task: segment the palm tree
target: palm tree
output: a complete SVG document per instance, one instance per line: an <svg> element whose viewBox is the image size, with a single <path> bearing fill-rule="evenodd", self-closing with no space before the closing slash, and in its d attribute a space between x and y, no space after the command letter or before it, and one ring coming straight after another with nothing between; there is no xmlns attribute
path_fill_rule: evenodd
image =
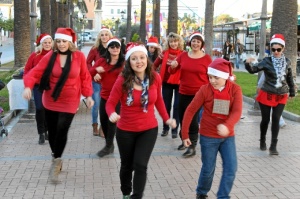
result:
<svg viewBox="0 0 300 199"><path fill-rule="evenodd" d="M274 0L273 5L273 12L271 26L271 35L278 33L283 34L285 38L286 47L285 52L286 57L290 58L292 63L292 67L294 76L296 76L296 72L297 52L297 10L298 6L297 4L297 0L292 0L288 1L282 0Z"/></svg>
<svg viewBox="0 0 300 199"><path fill-rule="evenodd" d="M30 23L29 12L30 14L29 5L29 1L17 1L19 2L14 4L14 42L15 62L15 66L13 67L23 67L26 63L30 53Z"/></svg>
<svg viewBox="0 0 300 199"><path fill-rule="evenodd" d="M127 26L126 30L127 28L126 32L127 30L126 35L126 40L127 42L131 41L131 12L132 4L132 0L128 0L127 11Z"/></svg>
<svg viewBox="0 0 300 199"><path fill-rule="evenodd" d="M40 0L40 8L41 24L40 22L41 26L41 33L49 33L50 35L51 31L51 19L49 14L50 8L50 0Z"/></svg>
<svg viewBox="0 0 300 199"><path fill-rule="evenodd" d="M205 44L205 52L210 55L212 55L212 51L213 43L212 44L213 38L213 22L214 8L215 0L206 0L205 15L205 24L204 28Z"/></svg>
<svg viewBox="0 0 300 199"><path fill-rule="evenodd" d="M139 34L142 42L145 43L146 33L146 0L141 0L141 6L140 21L140 27Z"/></svg>
<svg viewBox="0 0 300 199"><path fill-rule="evenodd" d="M153 0L153 15L152 24L153 32L153 36L156 36L159 40L160 36L160 0Z"/></svg>
<svg viewBox="0 0 300 199"><path fill-rule="evenodd" d="M177 33L178 31L177 23L178 19L178 2L173 0L169 0L169 4L168 7L169 11L168 16L168 28L167 35L170 31L171 32Z"/></svg>
<svg viewBox="0 0 300 199"><path fill-rule="evenodd" d="M55 0L51 0L51 6L50 4L51 8L51 34L53 37L55 33L57 28L58 28L58 5Z"/></svg>

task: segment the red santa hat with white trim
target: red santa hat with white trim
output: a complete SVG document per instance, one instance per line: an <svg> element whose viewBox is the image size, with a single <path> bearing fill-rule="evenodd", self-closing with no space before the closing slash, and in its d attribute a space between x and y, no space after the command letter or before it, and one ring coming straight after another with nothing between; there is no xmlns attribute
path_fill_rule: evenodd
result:
<svg viewBox="0 0 300 199"><path fill-rule="evenodd" d="M159 46L158 39L157 37L153 36L149 37L149 38L147 42L147 46L151 46L158 47Z"/></svg>
<svg viewBox="0 0 300 199"><path fill-rule="evenodd" d="M39 46L42 42L43 44L43 41L49 38L51 38L52 41L52 37L48 34L44 33L42 34L38 37L34 43L35 46Z"/></svg>
<svg viewBox="0 0 300 199"><path fill-rule="evenodd" d="M103 25L99 32L106 31L107 31L111 34L112 34L111 31L111 30L104 26Z"/></svg>
<svg viewBox="0 0 300 199"><path fill-rule="evenodd" d="M189 38L189 42L190 41L194 38L192 37L199 36L200 36L204 42L204 36L199 32L195 32L191 34Z"/></svg>
<svg viewBox="0 0 300 199"><path fill-rule="evenodd" d="M282 45L285 46L285 39L283 35L281 34L275 34L271 37L270 44L271 46L273 43L277 43Z"/></svg>
<svg viewBox="0 0 300 199"><path fill-rule="evenodd" d="M69 28L58 28L55 34L55 39L61 39L69 41L75 44L76 44L76 34L73 29Z"/></svg>
<svg viewBox="0 0 300 199"><path fill-rule="evenodd" d="M222 58L217 58L208 66L208 70L207 74L210 75L219 77L227 80L228 79L233 80L234 78L232 74L232 67L230 62Z"/></svg>
<svg viewBox="0 0 300 199"><path fill-rule="evenodd" d="M147 54L147 50L145 46L142 44L133 42L129 42L126 46L126 51L125 60L129 60L128 59L133 52L140 51L145 53L147 55L145 56L149 56Z"/></svg>
<svg viewBox="0 0 300 199"><path fill-rule="evenodd" d="M109 47L109 45L113 42L117 42L121 47L121 43L120 40L116 37L112 37L114 38L109 39L106 46Z"/></svg>

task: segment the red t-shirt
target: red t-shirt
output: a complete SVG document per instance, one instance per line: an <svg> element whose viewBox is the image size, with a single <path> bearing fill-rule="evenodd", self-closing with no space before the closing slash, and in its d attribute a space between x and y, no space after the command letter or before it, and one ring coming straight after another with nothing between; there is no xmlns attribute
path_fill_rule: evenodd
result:
<svg viewBox="0 0 300 199"><path fill-rule="evenodd" d="M201 86L206 84L210 82L209 81L207 73L208 66L212 61L211 57L209 55L205 54L203 57L195 59L188 56L188 52L182 52L177 59L178 65L177 67L173 69L169 68L169 72L174 74L177 70L181 70L180 81L179 92L180 94L189 95L195 95Z"/></svg>
<svg viewBox="0 0 300 199"><path fill-rule="evenodd" d="M52 72L50 76L50 90L45 90L43 93L42 101L45 108L51 110L61 112L73 113L75 114L79 106L81 94L86 97L92 96L92 84L91 77L88 70L86 65L86 61L85 57L83 53L79 51L72 52L71 66L68 78L67 79L57 100L55 102L51 96L56 85L62 73L62 70L60 62L60 55L58 54L55 61ZM28 74L23 77L25 87L33 88L35 84L39 83L42 76L44 72L48 65L52 52L48 52L40 61Z"/></svg>
<svg viewBox="0 0 300 199"><path fill-rule="evenodd" d="M203 85L196 94L194 98L187 108L185 112L182 124L182 138L183 140L188 138L189 127L193 117L197 111L203 105L204 109L202 116L200 125L199 134L209 137L218 138L224 138L217 134L217 125L223 124L230 130L229 136L234 136L234 126L240 119L242 112L242 105L243 101L241 88L237 84L227 81L226 86L229 86L230 104L229 113L227 118L223 119L213 116L212 114L214 99L214 94L210 85L210 84Z"/></svg>
<svg viewBox="0 0 300 199"><path fill-rule="evenodd" d="M101 73L99 73L101 77L101 81L97 83L101 83L101 90L100 95L103 99L107 100L109 96L113 86L117 78L123 69L123 66L117 69L111 70L114 66L107 63L105 58L100 58L100 59L96 61L96 62L92 68L90 68L90 73L92 77L92 78L99 72L95 71L98 66L102 66L104 68L105 72Z"/></svg>
<svg viewBox="0 0 300 199"><path fill-rule="evenodd" d="M139 132L153 128L158 126L157 118L155 116L155 106L158 111L164 122L165 122L170 118L166 110L162 96L161 89L162 86L161 79L158 73L155 72L155 79L152 85L149 86L148 93L149 98L148 105L148 112L143 112L143 108L140 101L142 90L133 90L133 103L130 107L126 104L128 93L122 89L122 85L124 81L123 76L119 76L112 90L108 100L106 104L106 111L109 117L114 111L115 113L115 108L120 100L121 105L120 110L120 114L121 118L117 123L117 127L125 131Z"/></svg>

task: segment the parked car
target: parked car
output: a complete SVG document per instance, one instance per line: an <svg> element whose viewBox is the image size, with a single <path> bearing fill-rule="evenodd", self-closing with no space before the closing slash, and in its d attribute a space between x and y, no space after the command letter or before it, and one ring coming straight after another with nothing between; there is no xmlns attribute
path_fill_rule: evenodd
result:
<svg viewBox="0 0 300 199"><path fill-rule="evenodd" d="M92 39L92 36L90 32L84 32L82 33L83 41L88 41Z"/></svg>

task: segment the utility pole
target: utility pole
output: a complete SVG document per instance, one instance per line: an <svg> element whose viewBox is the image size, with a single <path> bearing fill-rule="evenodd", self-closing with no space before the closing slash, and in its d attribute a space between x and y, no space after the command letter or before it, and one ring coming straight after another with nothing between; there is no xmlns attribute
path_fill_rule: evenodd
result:
<svg viewBox="0 0 300 199"><path fill-rule="evenodd" d="M34 44L36 40L37 30L37 25L36 27L37 21L36 4L36 0L31 0L31 10L30 14L31 22L31 51L32 53L35 49L35 45Z"/></svg>

